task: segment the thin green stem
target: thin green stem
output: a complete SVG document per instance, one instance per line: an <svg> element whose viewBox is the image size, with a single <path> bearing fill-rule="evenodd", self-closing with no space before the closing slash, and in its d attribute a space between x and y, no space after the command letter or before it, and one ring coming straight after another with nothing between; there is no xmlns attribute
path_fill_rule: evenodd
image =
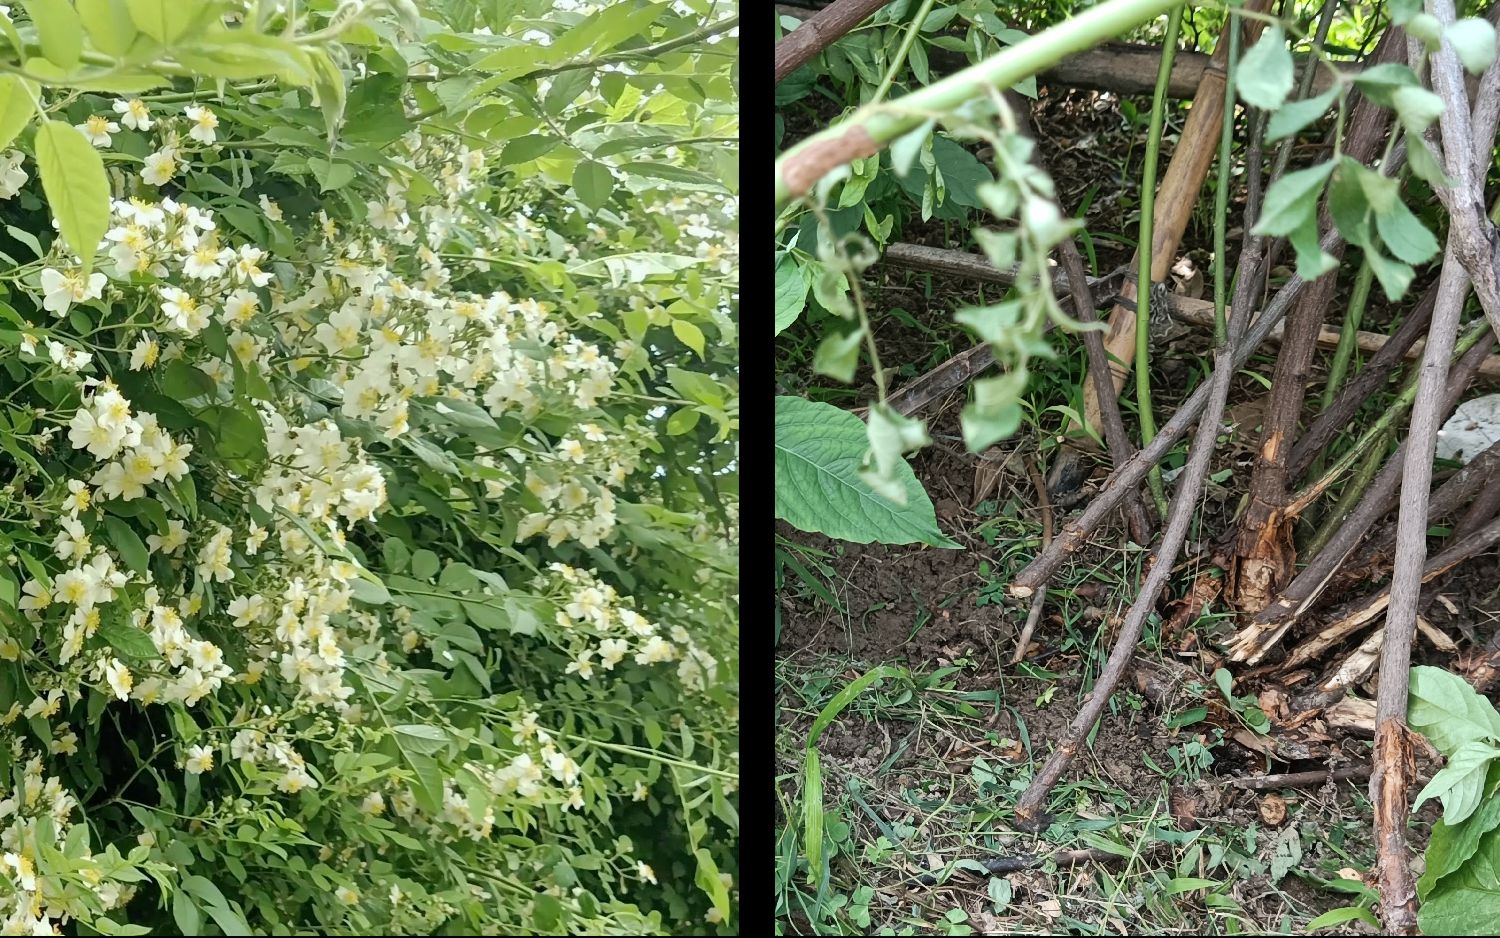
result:
<svg viewBox="0 0 1500 938"><path fill-rule="evenodd" d="M1241 41L1240 23L1231 12L1229 19L1229 47L1225 85L1225 101L1220 140L1215 198L1214 243L1214 334L1215 348L1222 346L1227 339L1226 311L1227 307L1227 216L1229 191L1232 184L1231 173L1231 160L1235 107L1235 80Z"/></svg>
<svg viewBox="0 0 1500 938"><path fill-rule="evenodd" d="M1137 254L1138 262L1135 303L1136 347L1135 375L1142 446L1148 445L1156 434L1151 395L1149 337L1150 297L1153 281L1154 202L1161 139L1164 127L1167 95L1182 17L1182 6L1170 10L1154 96L1143 167L1140 202L1140 221ZM1161 517L1166 518L1167 506L1160 468L1154 466L1149 477L1151 491Z"/></svg>
<svg viewBox="0 0 1500 938"><path fill-rule="evenodd" d="M1328 380L1321 399L1321 410L1328 410L1336 393L1342 384L1357 344L1357 336L1367 304L1373 281L1373 270L1366 256L1358 271L1342 326L1338 344L1331 362Z"/></svg>
<svg viewBox="0 0 1500 938"><path fill-rule="evenodd" d="M1309 559L1319 553L1362 498L1378 470L1383 463L1392 438L1392 431L1388 428L1375 438L1364 455L1364 460L1330 512L1302 553Z"/></svg>
<svg viewBox="0 0 1500 938"><path fill-rule="evenodd" d="M1181 5L1182 0L1106 0L1090 9L933 84L893 101L862 107L846 119L804 140L781 155L776 162L775 211L779 213L793 200L807 194L820 179L835 168L878 151L922 124L935 113L947 114L980 94L987 87L1006 88L1057 63L1069 54L1084 51Z"/></svg>
<svg viewBox="0 0 1500 938"><path fill-rule="evenodd" d="M1366 429L1357 442L1314 482L1299 492L1287 510L1288 515L1297 515L1325 491L1365 453L1379 435L1389 429L1411 409L1416 394L1420 369L1413 369L1396 397L1382 414ZM1493 334L1487 320L1481 319L1458 339L1449 364L1455 362L1478 342Z"/></svg>
<svg viewBox="0 0 1500 938"><path fill-rule="evenodd" d="M883 101L892 84L895 75L905 66L910 49L919 35L921 26L933 8L935 0L923 0L908 28L894 58L869 103L874 104Z"/></svg>

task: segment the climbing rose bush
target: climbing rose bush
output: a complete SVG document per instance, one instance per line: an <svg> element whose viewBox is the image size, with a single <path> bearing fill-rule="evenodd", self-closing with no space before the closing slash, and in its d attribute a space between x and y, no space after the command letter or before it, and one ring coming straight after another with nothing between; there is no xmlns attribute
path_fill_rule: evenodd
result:
<svg viewBox="0 0 1500 938"><path fill-rule="evenodd" d="M0 456L8 479L0 495L0 779L0 933L630 934L736 932L738 811L737 202L735 19L709 0L310 5L183 2L178 10L130 2L24 5L0 23L22 68L1 89L0 236ZM87 55L60 46L62 28L81 30Z"/></svg>

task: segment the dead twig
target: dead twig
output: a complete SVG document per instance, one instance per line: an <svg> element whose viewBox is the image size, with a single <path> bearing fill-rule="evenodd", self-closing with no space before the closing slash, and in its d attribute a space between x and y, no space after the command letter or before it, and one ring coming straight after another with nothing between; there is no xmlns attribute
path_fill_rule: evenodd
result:
<svg viewBox="0 0 1500 938"><path fill-rule="evenodd" d="M1108 391L1112 386L1107 354L1102 335L1096 330L1090 329L1083 332L1089 375L1100 400L1100 419L1112 463L1117 466L1126 463L1134 455L1134 447L1125 429L1116 397ZM1089 324L1096 322L1095 299L1087 281L1082 259L1072 238L1066 238L1059 244L1059 252L1074 303L1075 316L1082 322ZM1137 492L1126 497L1124 511L1130 536L1138 544L1147 544L1150 534L1150 526L1141 495Z"/></svg>
<svg viewBox="0 0 1500 938"><path fill-rule="evenodd" d="M1042 544L1044 549L1052 541L1054 521L1052 509L1045 481L1036 466L1033 458L1028 455L1026 459L1026 469L1036 491L1040 505L1043 523ZM1047 592L1045 587L1038 590L1032 598L1024 626L1018 638L1017 645L1011 660L1012 665L1023 661L1033 633L1044 609Z"/></svg>
<svg viewBox="0 0 1500 938"><path fill-rule="evenodd" d="M1322 770L1266 775L1257 777L1232 779L1229 783L1235 787L1253 791L1260 791L1284 788L1293 788L1323 784L1330 781L1340 781L1364 779L1369 775L1371 770L1369 766L1354 766L1333 770Z"/></svg>
<svg viewBox="0 0 1500 938"><path fill-rule="evenodd" d="M1014 856L1002 856L976 860L990 875L1001 875L1036 868L1050 861L1063 868L1086 862L1115 862L1125 858L1116 853L1098 848L1082 848L1084 849L1059 850L1052 853L1034 857ZM915 878L916 883L927 886L938 885L938 878L933 874L924 874ZM1153 844L1146 847L1146 852L1161 848L1162 844Z"/></svg>

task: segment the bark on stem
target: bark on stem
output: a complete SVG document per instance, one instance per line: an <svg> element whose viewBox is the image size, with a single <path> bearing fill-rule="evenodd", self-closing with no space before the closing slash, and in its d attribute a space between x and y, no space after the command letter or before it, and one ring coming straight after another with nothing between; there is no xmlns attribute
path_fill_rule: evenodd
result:
<svg viewBox="0 0 1500 938"><path fill-rule="evenodd" d="M795 70L829 47L891 0L837 0L812 15L801 25L778 41L775 47L774 83L778 85Z"/></svg>

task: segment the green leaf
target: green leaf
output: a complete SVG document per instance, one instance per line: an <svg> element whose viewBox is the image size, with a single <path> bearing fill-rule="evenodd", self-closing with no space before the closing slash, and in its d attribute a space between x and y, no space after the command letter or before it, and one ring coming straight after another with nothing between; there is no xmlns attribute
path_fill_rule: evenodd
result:
<svg viewBox="0 0 1500 938"><path fill-rule="evenodd" d="M1482 73L1495 59L1497 51L1497 37L1495 28L1484 18L1464 18L1451 23L1444 32L1444 38L1450 43L1466 70L1475 75Z"/></svg>
<svg viewBox="0 0 1500 938"><path fill-rule="evenodd" d="M1470 859L1480 847L1481 839L1500 826L1500 798L1494 797L1496 785L1500 780L1500 764L1491 762L1486 783L1487 797L1483 798L1478 809L1460 824L1453 824L1444 819L1433 825L1428 845L1424 856L1426 868L1418 883L1419 897L1425 900L1442 879L1457 870Z"/></svg>
<svg viewBox="0 0 1500 938"><path fill-rule="evenodd" d="M36 112L36 86L17 75L5 74L0 76L0 150L11 144Z"/></svg>
<svg viewBox="0 0 1500 938"><path fill-rule="evenodd" d="M1377 104L1386 107L1394 107L1394 91L1400 87L1421 86L1414 72L1405 65L1397 63L1385 63L1361 70L1354 76L1354 83L1359 90Z"/></svg>
<svg viewBox="0 0 1500 938"><path fill-rule="evenodd" d="M677 339L696 353L701 360L704 356L705 344L705 338L700 328L687 320L674 318L671 325L672 332Z"/></svg>
<svg viewBox="0 0 1500 938"><path fill-rule="evenodd" d="M1382 240L1386 246L1395 257L1410 264L1420 264L1426 262L1436 255L1440 247L1436 238L1409 209L1406 205L1398 200L1393 203L1389 211L1376 214L1376 226Z"/></svg>
<svg viewBox="0 0 1500 938"><path fill-rule="evenodd" d="M411 557L411 573L414 578L421 580L429 580L438 572L440 564L438 557L433 551L423 548L413 553Z"/></svg>
<svg viewBox="0 0 1500 938"><path fill-rule="evenodd" d="M1366 251L1365 255L1375 275L1388 299L1395 301L1404 296L1414 277L1414 270L1405 263L1387 258L1371 245Z"/></svg>
<svg viewBox="0 0 1500 938"><path fill-rule="evenodd" d="M111 514L104 517L104 525L108 533L110 542L130 569L142 576L147 575L149 566L149 554L145 545L129 523Z"/></svg>
<svg viewBox="0 0 1500 938"><path fill-rule="evenodd" d="M131 18L140 31L163 44L170 44L179 38L190 28L206 6L203 0L126 0Z"/></svg>
<svg viewBox="0 0 1500 938"><path fill-rule="evenodd" d="M449 737L445 731L436 726L415 724L396 725L392 730L400 736L400 744L405 748L415 752L430 754L441 751L448 745Z"/></svg>
<svg viewBox="0 0 1500 938"><path fill-rule="evenodd" d="M904 457L906 453L917 450L932 443L924 422L903 415L887 404L878 403L870 407L867 425L867 436L870 447L861 464L860 476L873 490L898 504L904 504L906 497L903 470L910 473L910 468Z"/></svg>
<svg viewBox="0 0 1500 938"><path fill-rule="evenodd" d="M581 201L595 213L607 203L614 189L614 179L609 169L604 164L591 160L584 160L576 166L573 173L572 184Z"/></svg>
<svg viewBox="0 0 1500 938"><path fill-rule="evenodd" d="M1311 931L1344 923L1354 920L1359 920L1374 928L1380 928L1380 922L1366 909L1356 906L1346 906L1333 909L1323 913L1306 924L1306 930Z"/></svg>
<svg viewBox="0 0 1500 938"><path fill-rule="evenodd" d="M1317 96L1283 105L1272 113L1267 124L1266 141L1275 141L1295 134L1322 116L1338 97L1338 88L1331 88L1324 93Z"/></svg>
<svg viewBox="0 0 1500 938"><path fill-rule="evenodd" d="M187 402L202 397L215 395L217 384L211 376L180 358L168 363L160 379L160 386L163 393L177 402Z"/></svg>
<svg viewBox="0 0 1500 938"><path fill-rule="evenodd" d="M1265 29L1257 43L1244 54L1236 72L1236 87L1242 100L1249 105L1271 112L1281 106L1292 89L1294 78L1294 63L1286 44L1284 32L1279 25L1273 24Z"/></svg>
<svg viewBox="0 0 1500 938"><path fill-rule="evenodd" d="M1407 159L1413 174L1422 179L1435 188L1450 188L1457 182L1447 176L1442 167L1422 136L1408 132L1405 136L1407 147Z"/></svg>
<svg viewBox="0 0 1500 938"><path fill-rule="evenodd" d="M844 383L852 382L859 360L860 348L866 334L861 326L847 333L830 332L820 343L814 355L813 366L815 373L826 375Z"/></svg>
<svg viewBox="0 0 1500 938"><path fill-rule="evenodd" d="M83 28L78 13L68 0L23 0L23 4L37 30L43 54L47 60L63 69L71 69L79 62L83 48Z"/></svg>
<svg viewBox="0 0 1500 938"><path fill-rule="evenodd" d="M697 865L694 882L705 895L709 897L714 908L718 909L723 921L728 921L730 916L730 902L728 890L720 876L717 867L708 851L699 847L694 853Z"/></svg>
<svg viewBox="0 0 1500 938"><path fill-rule="evenodd" d="M1418 915L1418 923L1422 933L1428 935L1473 936L1487 936L1492 934L1494 923L1500 919L1500 892L1493 881L1484 881L1471 863L1442 882L1439 888L1421 904Z"/></svg>
<svg viewBox="0 0 1500 938"><path fill-rule="evenodd" d="M77 8L93 46L100 51L117 58L122 58L127 54L138 35L138 31L131 17L126 0L76 0Z"/></svg>
<svg viewBox="0 0 1500 938"><path fill-rule="evenodd" d="M76 129L61 121L48 120L39 127L36 136L36 156L44 192L66 243L80 257L85 272L90 270L96 249L108 227L110 207L109 183L100 154Z"/></svg>
<svg viewBox="0 0 1500 938"><path fill-rule="evenodd" d="M778 255L775 271L775 334L778 335L797 320L805 306L810 285L801 268L790 253L786 252Z"/></svg>
<svg viewBox="0 0 1500 938"><path fill-rule="evenodd" d="M99 626L98 635L120 655L128 658L149 660L159 658L160 654L150 636L145 632L133 626L127 621L106 618Z"/></svg>
<svg viewBox="0 0 1500 938"><path fill-rule="evenodd" d="M903 135L893 142L890 147L892 166L898 176L904 176L908 174L919 153L931 134L936 120L930 119L915 129Z"/></svg>
<svg viewBox="0 0 1500 938"><path fill-rule="evenodd" d="M1500 750L1479 741L1468 741L1463 744L1449 757L1448 764L1434 776L1418 795L1412 810L1416 809L1429 798L1440 797L1444 806L1444 820L1452 824L1460 824L1471 815L1478 806L1483 793L1490 763L1500 754Z"/></svg>
<svg viewBox="0 0 1500 938"><path fill-rule="evenodd" d="M1330 254L1322 250L1320 243L1320 235L1316 215L1309 213L1298 227L1289 236L1289 240L1295 251L1297 262L1297 275L1307 281L1312 281L1335 269L1339 262Z"/></svg>
<svg viewBox="0 0 1500 938"><path fill-rule="evenodd" d="M1418 665L1411 670L1407 721L1412 729L1423 734L1441 752L1451 756L1463 743L1479 740L1500 741L1500 716L1490 702L1479 694L1462 678L1436 667Z"/></svg>
<svg viewBox="0 0 1500 938"><path fill-rule="evenodd" d="M698 410L684 407L677 410L668 418L666 425L666 433L671 436L679 436L689 432L698 424L702 415Z"/></svg>
<svg viewBox="0 0 1500 938"><path fill-rule="evenodd" d="M1392 94L1392 103L1404 128L1411 133L1420 134L1443 113L1444 105L1442 98L1430 91L1419 86L1404 86L1395 89Z"/></svg>
<svg viewBox="0 0 1500 938"><path fill-rule="evenodd" d="M1023 414L1019 399L1029 375L1025 368L1017 368L1008 373L990 378L973 381L973 398L961 413L961 425L967 447L976 452L1015 433L1019 427Z"/></svg>
<svg viewBox="0 0 1500 938"><path fill-rule="evenodd" d="M931 503L908 464L901 460L904 472L898 470L907 498L903 507L877 495L859 478L858 466L867 446L865 426L855 415L827 404L778 395L775 407L775 514L800 529L858 543L878 542L895 544L924 543L941 547L960 547L938 530Z"/></svg>
<svg viewBox="0 0 1500 938"><path fill-rule="evenodd" d="M356 173L355 167L348 162L324 159L319 157L308 157L307 163L323 192L336 190L345 186L354 180Z"/></svg>
<svg viewBox="0 0 1500 938"><path fill-rule="evenodd" d="M1388 8L1391 19L1394 24L1399 26L1405 24L1422 11L1422 0L1390 0Z"/></svg>
<svg viewBox="0 0 1500 938"><path fill-rule="evenodd" d="M933 139L932 154L944 181L947 201L972 208L983 208L984 204L979 195L979 187L995 180L990 170L971 153L959 144L945 137L935 135Z"/></svg>
<svg viewBox="0 0 1500 938"><path fill-rule="evenodd" d="M1285 174L1266 192L1262 214L1252 233L1276 236L1288 236L1310 215L1315 216L1318 199L1326 182L1334 169L1334 162L1328 162Z"/></svg>

